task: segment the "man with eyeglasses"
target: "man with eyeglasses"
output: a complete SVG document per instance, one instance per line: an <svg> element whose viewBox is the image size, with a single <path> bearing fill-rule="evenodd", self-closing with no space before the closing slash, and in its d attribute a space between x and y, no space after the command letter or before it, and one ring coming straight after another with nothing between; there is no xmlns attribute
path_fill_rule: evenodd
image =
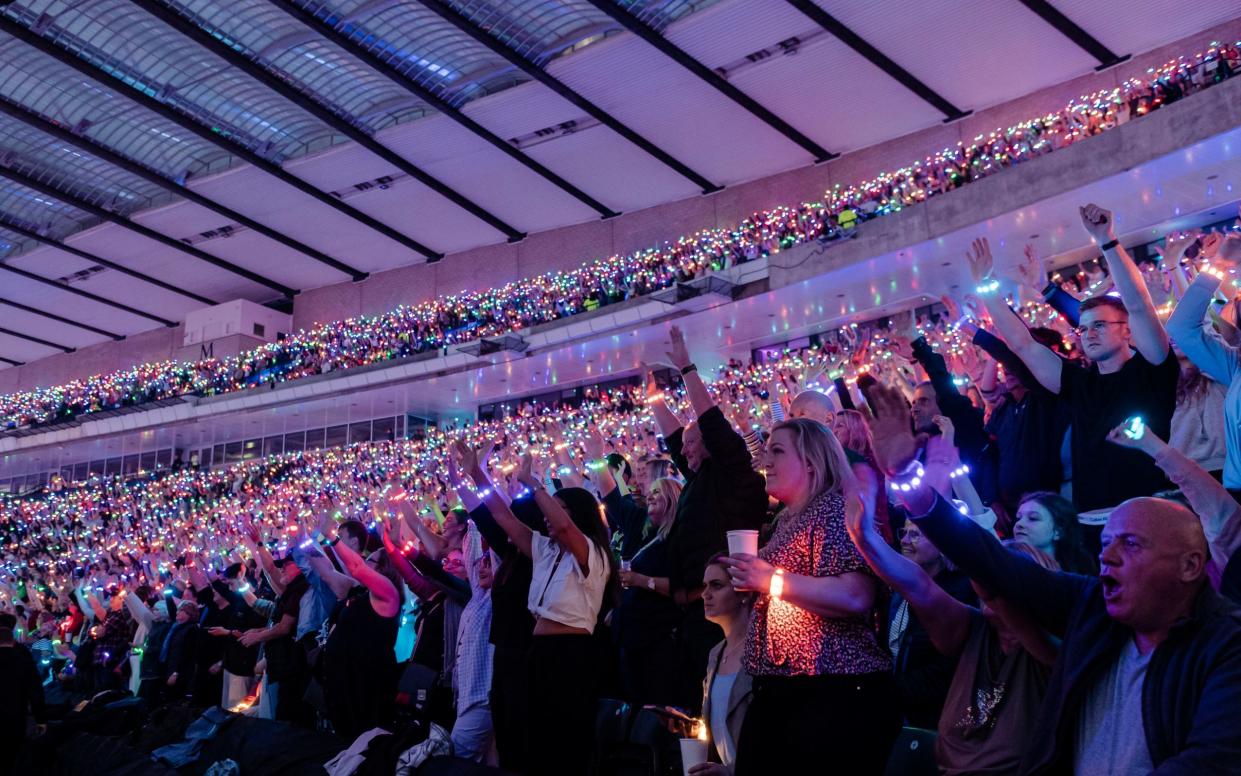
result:
<svg viewBox="0 0 1241 776"><path fill-rule="evenodd" d="M1064 402L1071 427L1072 501L1082 511L1112 507L1128 499L1152 494L1169 486L1164 474L1149 460L1107 443L1108 432L1130 418L1139 417L1160 438L1169 433L1180 369L1139 269L1115 237L1113 213L1091 204L1080 209L1083 225L1102 249L1121 299L1109 296L1090 298L1081 304L1077 336L1089 366L1070 363L1034 340L1023 321L996 294L1000 284L991 280L992 257L986 240L976 240L968 258L979 284L980 295L1002 337L1042 385Z"/></svg>

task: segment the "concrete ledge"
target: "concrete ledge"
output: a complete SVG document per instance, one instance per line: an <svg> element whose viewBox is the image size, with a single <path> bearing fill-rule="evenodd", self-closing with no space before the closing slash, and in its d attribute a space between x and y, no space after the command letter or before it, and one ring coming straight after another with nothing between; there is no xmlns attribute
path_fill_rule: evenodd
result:
<svg viewBox="0 0 1241 776"><path fill-rule="evenodd" d="M860 224L858 238L802 262L801 258L818 246L802 245L784 253L781 261L770 269L770 285L773 290L944 236L986 220L1030 206L1057 194L1106 179L1241 126L1241 77L1236 77L1082 142L1023 163L896 213Z"/></svg>

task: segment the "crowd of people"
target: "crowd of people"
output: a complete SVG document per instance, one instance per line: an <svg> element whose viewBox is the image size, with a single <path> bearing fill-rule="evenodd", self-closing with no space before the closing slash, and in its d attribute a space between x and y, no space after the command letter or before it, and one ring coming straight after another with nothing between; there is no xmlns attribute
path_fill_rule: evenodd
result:
<svg viewBox="0 0 1241 776"><path fill-rule="evenodd" d="M47 723L44 692L128 690L151 705L219 706L359 739L397 724L397 677L416 666L435 678L429 712L456 756L529 774L581 774L606 764L595 742L596 707L604 697L656 708L708 741L708 761L690 766L693 775L789 773L820 761L846 773L882 773L902 727L932 730L941 773L1229 773L1241 742L1241 563L1241 433L1235 305L1241 231L1167 235L1157 261L1141 267L1115 237L1111 212L1088 204L1080 215L1108 270L1068 279L1049 274L1034 250L998 263L985 239L968 251L974 292L930 310L842 330L772 363L732 364L705 380L675 325L666 357L675 379L617 388L578 408L523 406L510 416L401 440L287 454L210 471L161 472L141 481L99 478L0 505L0 681L6 689L0 726L5 757L17 757L27 722Z"/></svg>
<svg viewBox="0 0 1241 776"><path fill-rule="evenodd" d="M279 341L227 359L150 363L59 385L0 396L0 430L53 424L91 413L185 395L213 395L277 384L294 379L435 351L452 344L524 329L657 291L704 274L769 255L804 242L835 239L851 234L860 222L903 209L1019 163L1071 145L1229 78L1241 65L1241 50L1233 43L1178 58L1120 86L1080 98L1059 111L983 135L912 164L849 187L838 186L826 192L822 201L758 212L734 228L706 229L654 248L593 261L571 271L545 274L489 289L464 292L377 315L332 322L287 335Z"/></svg>

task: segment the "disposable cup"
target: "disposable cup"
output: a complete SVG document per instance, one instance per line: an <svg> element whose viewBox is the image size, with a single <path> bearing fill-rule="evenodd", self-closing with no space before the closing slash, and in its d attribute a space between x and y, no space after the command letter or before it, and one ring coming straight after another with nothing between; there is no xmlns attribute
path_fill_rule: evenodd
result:
<svg viewBox="0 0 1241 776"><path fill-rule="evenodd" d="M757 555L758 551L758 530L732 530L727 532L727 542L730 555L744 554Z"/></svg>
<svg viewBox="0 0 1241 776"><path fill-rule="evenodd" d="M690 767L707 762L707 741L696 738L680 738L680 746L683 772L683 776L689 776Z"/></svg>

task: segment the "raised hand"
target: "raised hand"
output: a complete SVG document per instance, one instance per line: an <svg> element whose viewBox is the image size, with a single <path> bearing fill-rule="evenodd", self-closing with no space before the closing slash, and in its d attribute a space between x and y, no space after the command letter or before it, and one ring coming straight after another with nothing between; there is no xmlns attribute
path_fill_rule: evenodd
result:
<svg viewBox="0 0 1241 776"><path fill-rule="evenodd" d="M945 295L940 297L940 300L946 309L948 316L952 322L959 321L962 316L962 308L952 297Z"/></svg>
<svg viewBox="0 0 1241 776"><path fill-rule="evenodd" d="M1088 204L1078 209L1084 227L1097 243L1101 245L1115 238L1114 229L1114 218L1112 212L1093 204Z"/></svg>
<svg viewBox="0 0 1241 776"><path fill-rule="evenodd" d="M1170 233L1165 237L1163 246L1154 245L1154 249L1160 256L1166 269L1173 269L1178 265L1190 246L1202 236L1198 230L1187 230L1187 231Z"/></svg>
<svg viewBox="0 0 1241 776"><path fill-rule="evenodd" d="M593 461L603 458L605 453L605 442L601 433L597 430L591 430L584 434L583 441L583 447L586 454L587 458Z"/></svg>
<svg viewBox="0 0 1241 776"><path fill-rule="evenodd" d="M1023 258L1015 268L1015 273L1020 283L1035 293L1041 292L1046 284L1047 278L1045 265L1033 244L1026 244L1023 251Z"/></svg>
<svg viewBox="0 0 1241 776"><path fill-rule="evenodd" d="M978 284L990 278L993 270L994 262L988 240L984 238L979 238L972 241L970 250L966 252L965 257L970 268L973 281Z"/></svg>
<svg viewBox="0 0 1241 776"><path fill-rule="evenodd" d="M940 431L940 436L948 446L955 446L955 428L953 422L947 417L942 415L938 415L933 417L932 421Z"/></svg>
<svg viewBox="0 0 1241 776"><path fill-rule="evenodd" d="M873 437L873 447L877 463L885 472L894 473L903 471L914 458L917 451L917 445L912 433L908 405L898 389L876 383L867 393L870 404L874 407L873 414L867 406L862 411L867 417Z"/></svg>
<svg viewBox="0 0 1241 776"><path fill-rule="evenodd" d="M845 508L845 527L854 544L860 547L877 539L882 540L875 524L873 512L867 509L861 498L854 493L846 499Z"/></svg>
<svg viewBox="0 0 1241 776"><path fill-rule="evenodd" d="M665 353L673 365L678 369L682 369L692 363L685 341L683 332L678 326L672 325L670 331L671 349Z"/></svg>

